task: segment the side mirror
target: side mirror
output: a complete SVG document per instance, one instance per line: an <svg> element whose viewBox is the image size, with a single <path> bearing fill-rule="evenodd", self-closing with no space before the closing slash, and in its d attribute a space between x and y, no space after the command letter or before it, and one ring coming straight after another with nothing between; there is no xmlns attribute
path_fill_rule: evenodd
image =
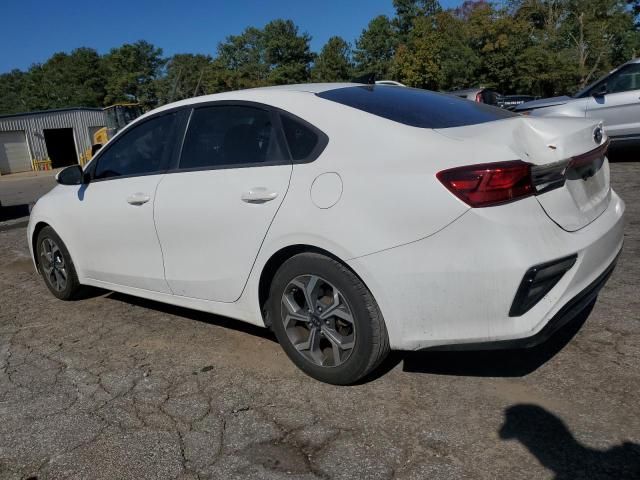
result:
<svg viewBox="0 0 640 480"><path fill-rule="evenodd" d="M608 92L607 85L608 84L604 83L600 85L592 92L592 96L596 97L600 97L605 96Z"/></svg>
<svg viewBox="0 0 640 480"><path fill-rule="evenodd" d="M81 165L72 165L65 168L56 174L56 180L59 184L64 185L80 185L83 183L84 175Z"/></svg>
<svg viewBox="0 0 640 480"><path fill-rule="evenodd" d="M91 148L91 151L93 157L100 149L101 149L103 145L101 144L93 144Z"/></svg>

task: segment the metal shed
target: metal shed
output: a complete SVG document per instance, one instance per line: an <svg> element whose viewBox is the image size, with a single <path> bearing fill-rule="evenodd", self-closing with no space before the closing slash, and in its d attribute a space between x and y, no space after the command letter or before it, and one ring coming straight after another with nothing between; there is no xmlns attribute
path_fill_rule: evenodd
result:
<svg viewBox="0 0 640 480"><path fill-rule="evenodd" d="M44 168L57 168L79 162L84 152L91 148L93 131L105 125L104 113L102 109L90 108L68 108L0 116L0 174L5 174Z"/></svg>

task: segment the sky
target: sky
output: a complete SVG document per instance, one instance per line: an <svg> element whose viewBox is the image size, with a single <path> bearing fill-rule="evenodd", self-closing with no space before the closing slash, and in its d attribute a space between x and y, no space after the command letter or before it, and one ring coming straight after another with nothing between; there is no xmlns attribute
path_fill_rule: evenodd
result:
<svg viewBox="0 0 640 480"><path fill-rule="evenodd" d="M31 64L44 62L55 52L63 51L68 52L78 47L91 47L104 54L114 47L144 39L163 49L165 57L177 53L199 53L215 55L216 45L229 35L238 34L248 26L262 27L272 19L281 18L293 20L300 30L312 36L312 51L319 51L329 37L338 35L353 43L372 18L380 14L393 15L392 0L209 0L187 0L177 1L155 0L107 0L103 1L49 0L0 0L0 74L16 68L26 70ZM441 0L442 6L446 8L462 3L457 0Z"/></svg>

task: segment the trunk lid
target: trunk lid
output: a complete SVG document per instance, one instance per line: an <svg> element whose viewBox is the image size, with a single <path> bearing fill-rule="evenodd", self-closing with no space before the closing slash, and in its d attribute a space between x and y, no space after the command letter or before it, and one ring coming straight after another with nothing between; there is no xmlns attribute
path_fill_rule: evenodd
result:
<svg viewBox="0 0 640 480"><path fill-rule="evenodd" d="M473 148L504 146L513 153L513 159L520 159L532 165L532 176L537 192L535 197L549 217L562 228L568 231L576 231L586 226L604 212L610 200L610 178L608 161L605 155L608 142L601 123L580 118L526 117L516 117L482 124L435 130L442 135L479 144Z"/></svg>

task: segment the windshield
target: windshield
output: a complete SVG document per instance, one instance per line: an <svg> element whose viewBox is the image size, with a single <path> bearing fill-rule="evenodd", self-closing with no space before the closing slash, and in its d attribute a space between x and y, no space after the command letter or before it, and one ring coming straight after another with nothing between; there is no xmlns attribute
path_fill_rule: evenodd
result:
<svg viewBox="0 0 640 480"><path fill-rule="evenodd" d="M463 126L484 123L517 116L517 114L495 107L445 94L419 89L381 85L376 86L371 85L339 88L318 93L319 97L370 113L396 122L415 127L436 129Z"/></svg>

